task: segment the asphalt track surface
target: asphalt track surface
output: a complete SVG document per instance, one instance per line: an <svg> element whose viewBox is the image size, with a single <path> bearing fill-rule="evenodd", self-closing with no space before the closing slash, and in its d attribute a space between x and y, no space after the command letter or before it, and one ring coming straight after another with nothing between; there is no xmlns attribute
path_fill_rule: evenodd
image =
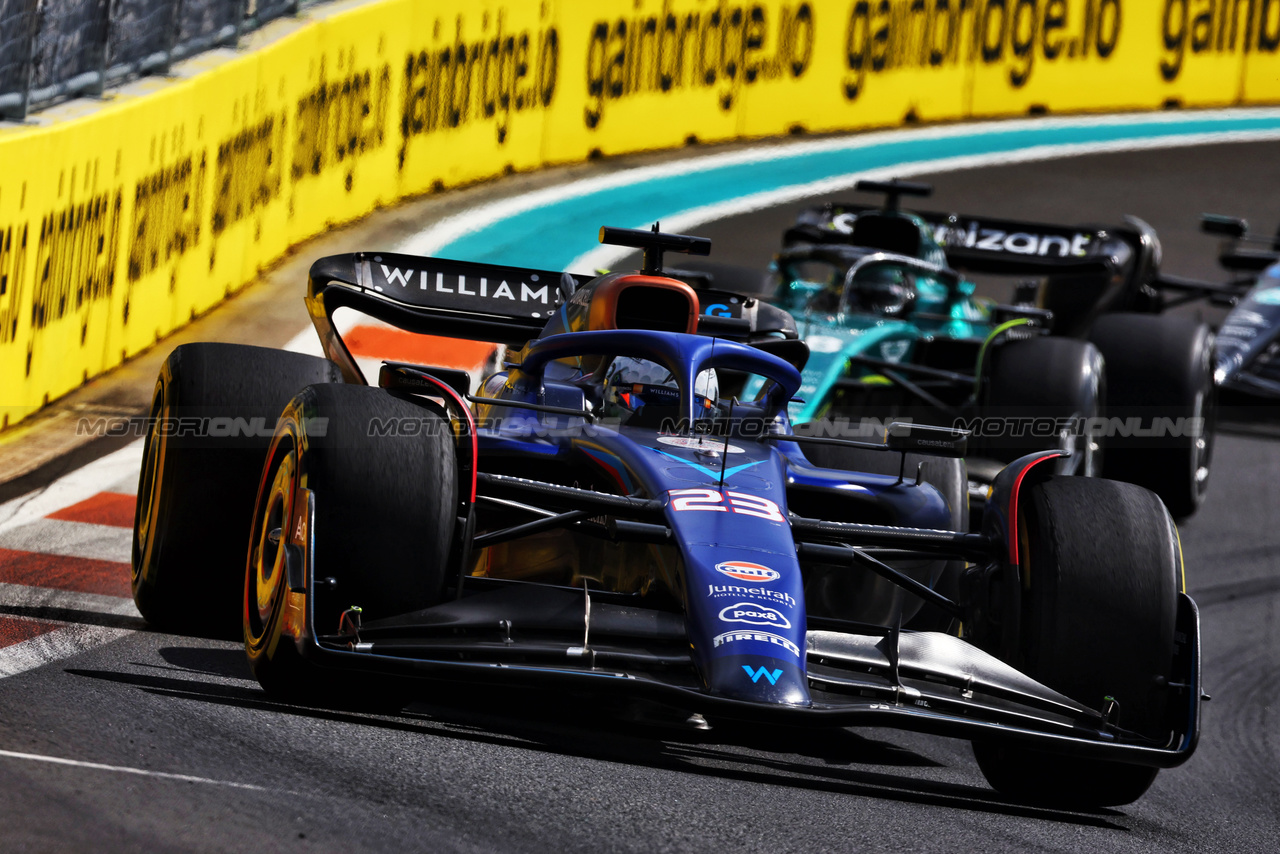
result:
<svg viewBox="0 0 1280 854"><path fill-rule="evenodd" d="M9 611L24 619L80 620L89 629L121 632L118 640L0 681L0 851L25 851L743 851L1272 851L1280 849L1280 751L1275 698L1280 689L1280 447L1271 439L1220 436L1206 507L1182 528L1189 589L1202 607L1205 687L1210 692L1200 749L1185 767L1164 772L1138 804L1115 810L1057 811L1022 804L989 790L963 742L885 730L787 732L767 727L697 735L631 722L586 701L558 705L552 698L442 686L396 715L282 706L267 699L252 680L237 643L149 632L134 618L56 602ZM1213 276L1212 242L1194 231L1200 210L1242 214L1266 229L1280 219L1280 143L1101 155L935 176L934 208L1063 221L1108 221L1130 212L1151 221L1164 239L1168 272ZM708 225L719 259L764 264L796 205ZM109 527L111 506L81 511Z"/></svg>

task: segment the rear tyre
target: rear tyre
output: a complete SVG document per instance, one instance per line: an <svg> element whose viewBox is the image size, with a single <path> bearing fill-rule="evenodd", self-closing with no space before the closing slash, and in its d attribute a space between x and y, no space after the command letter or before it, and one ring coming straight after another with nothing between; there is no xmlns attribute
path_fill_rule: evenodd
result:
<svg viewBox="0 0 1280 854"><path fill-rule="evenodd" d="M1019 522L1024 582L1021 647L1013 664L1042 683L1087 706L1101 710L1109 697L1118 705L1117 726L1156 739L1168 731L1168 681L1174 655L1174 630L1181 566L1173 521L1155 494L1131 484L1103 480L1056 477L1031 488L1023 503ZM1045 803L1111 806L1132 803L1148 789L1157 773L1155 768L1045 753L1011 743L984 741L973 744L980 769L995 789L1010 795Z"/></svg>
<svg viewBox="0 0 1280 854"><path fill-rule="evenodd" d="M338 366L324 359L279 350L231 344L199 343L176 347L163 365L155 388L137 495L132 557L132 592L139 611L151 625L175 631L195 631L234 638L242 590L246 540L263 463L279 413L295 392L310 384L342 382Z"/></svg>
<svg viewBox="0 0 1280 854"><path fill-rule="evenodd" d="M1104 476L1145 486L1158 494L1176 519L1190 516L1200 507L1206 490L1212 453L1216 400L1211 361L1213 338L1207 325L1192 318L1174 315L1119 314L1103 316L1094 324L1090 337L1106 359L1108 382L1106 405L1107 415L1125 422L1138 417L1143 430L1156 426L1155 419L1166 419L1184 435L1145 437L1116 435L1107 440L1114 452L1107 457ZM1187 419L1200 419L1200 430L1185 429L1197 423Z"/></svg>
<svg viewBox="0 0 1280 854"><path fill-rule="evenodd" d="M1007 343L995 348L988 371L982 416L1000 419L1005 435L980 437L971 442L972 454L1008 463L1028 453L1055 448L1071 449L1072 455L1057 462L1057 472L1093 476L1101 471L1102 449L1083 427L1101 414L1107 383L1101 352L1091 343L1067 338L1040 336Z"/></svg>
<svg viewBox="0 0 1280 854"><path fill-rule="evenodd" d="M816 466L847 471L896 476L901 469L909 480L914 480L918 468L923 465L923 481L936 487L942 495L950 511L949 530L966 532L969 525L968 482L964 460L908 453L903 467L901 454L840 446L815 444L805 446L803 454ZM907 627L917 630L947 631L951 626L953 617L929 603L921 604L908 596L909 607L904 610ZM934 580L933 588L954 601L958 598L959 577L964 565L962 561L948 561L941 567ZM810 575L823 589L822 598L833 600L853 598L852 593L840 591L853 576L842 570L823 578L819 572ZM902 570L901 562L890 562Z"/></svg>
<svg viewBox="0 0 1280 854"><path fill-rule="evenodd" d="M454 530L457 501L457 466L451 426L436 412L378 389L347 385L318 385L305 388L285 409L265 466L254 512L243 600L243 635L251 668L265 691L286 701L340 704L355 697L386 704L385 691L372 692L370 680L326 672L300 655L302 594L288 590L286 561L300 558L300 552L289 555L285 542L305 516L305 489L314 497L314 518L300 529L311 536L314 580L325 583L311 588L316 635L337 633L343 610L359 606L365 622L430 607L440 600Z"/></svg>

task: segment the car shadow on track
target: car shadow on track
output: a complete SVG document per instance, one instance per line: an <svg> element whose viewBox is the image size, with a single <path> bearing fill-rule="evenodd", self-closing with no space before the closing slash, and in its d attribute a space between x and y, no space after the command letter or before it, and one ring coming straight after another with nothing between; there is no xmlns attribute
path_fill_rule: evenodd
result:
<svg viewBox="0 0 1280 854"><path fill-rule="evenodd" d="M468 686L465 701L418 701L391 715L360 711L358 701L343 709L296 705L273 700L257 687L222 684L175 676L67 668L68 675L120 683L157 695L332 722L675 771L684 773L837 794L1022 817L1127 831L1113 820L1124 816L1115 810L1063 810L1012 800L986 788L848 766L869 765L890 768L930 768L941 764L909 750L844 729L808 730L770 727L768 752L761 752L759 729L719 725L708 732L685 726L679 716L663 718L651 708L637 718L633 708L625 709L589 697L569 698L535 690ZM176 672L202 673L218 677L243 677L243 668L230 657L232 651L172 647L163 656Z"/></svg>
<svg viewBox="0 0 1280 854"><path fill-rule="evenodd" d="M187 647L161 647L157 653L170 667L195 673L205 673L215 676L253 680L254 676L242 647L231 649L218 649Z"/></svg>

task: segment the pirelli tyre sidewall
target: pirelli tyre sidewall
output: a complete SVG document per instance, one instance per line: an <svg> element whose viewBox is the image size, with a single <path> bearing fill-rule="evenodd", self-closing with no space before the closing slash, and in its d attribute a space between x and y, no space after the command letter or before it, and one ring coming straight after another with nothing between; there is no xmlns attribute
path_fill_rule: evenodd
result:
<svg viewBox="0 0 1280 854"><path fill-rule="evenodd" d="M163 365L155 387L136 500L131 576L134 601L147 622L159 627L235 637L248 531L262 464L282 408L298 390L310 384L341 382L339 368L325 359L271 349L229 344L197 343L176 347Z"/></svg>
<svg viewBox="0 0 1280 854"><path fill-rule="evenodd" d="M262 687L284 700L302 701L333 696L337 678L306 661L305 645L309 636L338 634L343 612L356 607L365 622L422 609L438 603L449 563L457 510L457 460L452 428L435 406L396 397L382 389L350 385L317 385L302 390L286 407L262 471L255 504L243 590L243 635L249 662ZM296 567L294 578L311 578L305 589L290 589L287 561L302 559L305 545L309 568ZM390 423L415 425L412 430L385 429Z"/></svg>

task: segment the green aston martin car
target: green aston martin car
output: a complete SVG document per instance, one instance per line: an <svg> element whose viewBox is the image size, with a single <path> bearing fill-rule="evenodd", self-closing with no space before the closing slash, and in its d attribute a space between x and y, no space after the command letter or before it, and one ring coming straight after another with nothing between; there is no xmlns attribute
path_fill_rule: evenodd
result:
<svg viewBox="0 0 1280 854"><path fill-rule="evenodd" d="M774 259L771 303L790 312L810 353L791 420L815 433L852 438L869 435L893 419L950 424L972 431L969 478L988 481L1004 464L1035 449L1056 445L1073 451L1061 464L1062 473L1106 476L1138 483L1158 492L1175 516L1189 516L1201 504L1208 473L1213 431L1212 335L1206 325L1189 316L1164 313L1159 243L1152 229L1133 217L1120 227L1073 227L901 210L900 196L929 194L928 184L861 182L857 189L886 194L885 205L828 205L803 212ZM973 275L1017 276L1009 305L978 296Z"/></svg>

